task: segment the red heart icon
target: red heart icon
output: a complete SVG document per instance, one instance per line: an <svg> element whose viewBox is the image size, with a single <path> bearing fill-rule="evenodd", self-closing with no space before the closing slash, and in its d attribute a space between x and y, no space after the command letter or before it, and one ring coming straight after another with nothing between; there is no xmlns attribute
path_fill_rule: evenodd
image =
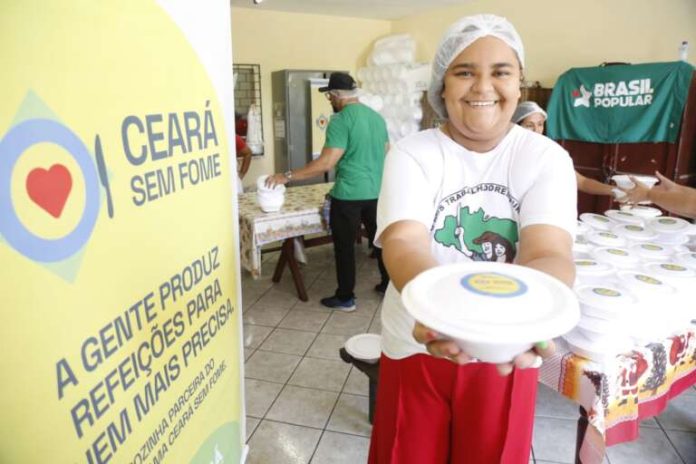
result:
<svg viewBox="0 0 696 464"><path fill-rule="evenodd" d="M56 218L60 217L69 195L72 187L72 179L70 173L65 166L58 164L54 164L49 170L38 168L32 170L29 174L26 180L26 189L29 196L37 205Z"/></svg>

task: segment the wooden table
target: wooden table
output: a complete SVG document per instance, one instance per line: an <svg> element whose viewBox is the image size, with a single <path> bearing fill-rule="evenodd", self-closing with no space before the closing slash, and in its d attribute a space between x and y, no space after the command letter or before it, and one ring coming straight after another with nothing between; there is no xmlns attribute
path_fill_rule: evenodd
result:
<svg viewBox="0 0 696 464"><path fill-rule="evenodd" d="M668 401L696 383L696 326L692 323L690 327L672 337L641 347L636 347L632 352L617 356L611 363L599 364L571 353L565 343L559 338L557 354L545 360L540 370L540 381L580 405L576 450L576 462L586 464L602 463L606 446L638 439L640 421L659 414L666 408Z"/></svg>
<svg viewBox="0 0 696 464"><path fill-rule="evenodd" d="M323 183L310 185L291 187L286 190L284 204L280 211L271 213L264 213L256 203L256 194L252 192L241 194L239 198L239 209L241 257L241 265L251 273L254 278L259 278L261 274L261 247L267 244L282 241L280 256L273 275L273 282L279 282L286 264L289 266L299 298L303 301L309 301L294 253L294 240L300 238L307 247L330 242L330 237L321 237L305 240L304 235L326 233L328 229L321 212L325 197L334 183Z"/></svg>

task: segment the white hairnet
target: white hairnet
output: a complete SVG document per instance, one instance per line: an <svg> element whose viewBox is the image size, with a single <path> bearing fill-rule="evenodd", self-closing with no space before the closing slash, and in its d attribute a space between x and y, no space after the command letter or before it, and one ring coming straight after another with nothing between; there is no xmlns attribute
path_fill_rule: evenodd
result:
<svg viewBox="0 0 696 464"><path fill-rule="evenodd" d="M539 113L543 115L546 120L547 118L547 114L536 102L530 101L526 101L519 103L512 117L512 123L520 123L524 119L529 116L535 113Z"/></svg>
<svg viewBox="0 0 696 464"><path fill-rule="evenodd" d="M447 112L441 95L443 87L444 76L451 62L466 48L478 39L487 36L492 36L501 40L511 47L518 57L521 67L524 67L524 50L521 38L511 23L505 18L490 14L463 17L447 29L440 42L433 60L431 82L428 91L428 100L435 111L441 118L447 118Z"/></svg>

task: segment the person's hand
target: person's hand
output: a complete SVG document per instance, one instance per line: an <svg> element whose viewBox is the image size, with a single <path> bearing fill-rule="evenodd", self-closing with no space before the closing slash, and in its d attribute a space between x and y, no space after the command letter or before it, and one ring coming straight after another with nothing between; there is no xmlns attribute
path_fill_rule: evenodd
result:
<svg viewBox="0 0 696 464"><path fill-rule="evenodd" d="M637 186L629 190L624 190L627 194L628 202L635 203L648 200L648 191L652 189L631 176L630 177L631 181ZM659 183L652 187L655 192L664 193L677 191L680 186L657 171L654 172L659 181Z"/></svg>
<svg viewBox="0 0 696 464"><path fill-rule="evenodd" d="M618 187L613 187L612 190L612 195L614 200L622 204L627 202L628 198L624 190L623 190Z"/></svg>
<svg viewBox="0 0 696 464"><path fill-rule="evenodd" d="M629 176L630 180L634 183L634 187L629 189L622 189L626 195L624 198L624 202L628 204L637 204L644 201L648 201L648 192L651 188L645 184L641 182L633 176Z"/></svg>
<svg viewBox="0 0 696 464"><path fill-rule="evenodd" d="M435 357L444 358L461 365L473 362L478 362L478 360L469 355L462 350L457 343L452 340L445 338L440 334L426 326L416 321L413 331L414 338L420 343L424 343L429 353ZM496 367L499 373L504 376L512 372L514 367L522 369L533 367L538 367L538 357L544 358L552 355L555 351L555 345L553 341L537 343L534 348L515 357L513 361L509 363L497 364Z"/></svg>
<svg viewBox="0 0 696 464"><path fill-rule="evenodd" d="M513 368L524 369L534 367L540 367L541 363L543 359L549 357L555 353L556 347L554 342L551 340L536 343L531 350L529 350L516 356L511 363L500 364L496 365L498 372L502 375L509 375L513 370Z"/></svg>
<svg viewBox="0 0 696 464"><path fill-rule="evenodd" d="M665 192L670 192L678 190L680 187L678 184L664 176L660 172L656 171L655 174L659 180L659 184L658 184L653 187L656 191Z"/></svg>
<svg viewBox="0 0 696 464"><path fill-rule="evenodd" d="M462 351L458 344L452 340L447 339L432 329L416 321L413 331L413 335L416 341L425 345L429 353L435 357L444 358L461 365L478 361Z"/></svg>
<svg viewBox="0 0 696 464"><path fill-rule="evenodd" d="M277 185L283 185L289 182L289 179L285 175L281 173L277 173L267 177L265 181L265 186L270 189L274 188Z"/></svg>

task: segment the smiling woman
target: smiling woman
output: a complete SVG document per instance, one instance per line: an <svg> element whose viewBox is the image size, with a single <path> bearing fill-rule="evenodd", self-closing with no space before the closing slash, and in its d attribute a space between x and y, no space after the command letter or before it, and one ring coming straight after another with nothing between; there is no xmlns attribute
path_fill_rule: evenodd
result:
<svg viewBox="0 0 696 464"><path fill-rule="evenodd" d="M441 96L444 102L448 117L446 127L450 136L458 143L474 151L485 152L496 146L509 130L511 117L515 109L520 96L520 86L521 66L514 52L503 40L489 36L478 39L456 57L445 74Z"/></svg>
<svg viewBox="0 0 696 464"><path fill-rule="evenodd" d="M497 261L535 268L571 286L574 276L571 248L576 221L576 194L569 154L548 138L510 123L519 98L524 52L520 36L506 19L491 15L464 17L447 30L436 52L428 98L434 110L446 121L441 128L426 130L399 140L387 156L378 207L378 227L375 244L383 248L384 260L393 283L387 290L382 308L382 351L377 407L370 452L370 464L437 462L464 463L527 463L530 455L537 378L536 359L553 353L553 344L540 340L537 347L497 365L480 362L447 335L417 322L406 310L397 292L432 267L456 262ZM530 314L522 308L515 308L522 319ZM461 281L453 279L452 295ZM484 315L489 308L475 308ZM498 335L489 333L494 344Z"/></svg>

